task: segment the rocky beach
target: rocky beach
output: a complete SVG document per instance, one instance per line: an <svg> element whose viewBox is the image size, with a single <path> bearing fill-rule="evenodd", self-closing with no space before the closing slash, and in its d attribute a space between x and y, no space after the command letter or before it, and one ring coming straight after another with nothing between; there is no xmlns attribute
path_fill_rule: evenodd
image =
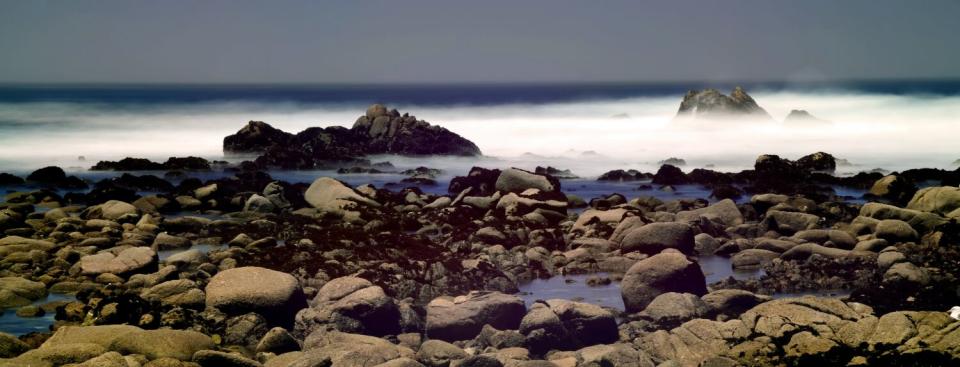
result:
<svg viewBox="0 0 960 367"><path fill-rule="evenodd" d="M947 311L960 303L960 170L918 167L895 171L849 168L850 162L826 152L780 157L776 151L759 151L752 167L732 173L692 166L669 150L651 172L612 166L596 177L546 163L528 170L483 159L482 146L442 126L375 103L349 126L312 127L293 133L253 120L222 140L222 157L182 156L160 161L139 157L91 162L81 171L47 165L20 174L0 173L0 309L0 366L154 367L485 366L943 366L960 364L960 320ZM675 123L775 119L739 86L728 95L713 89L689 91L682 99ZM797 109L783 123L818 126L831 123ZM457 157L460 167L430 167L433 156Z"/></svg>

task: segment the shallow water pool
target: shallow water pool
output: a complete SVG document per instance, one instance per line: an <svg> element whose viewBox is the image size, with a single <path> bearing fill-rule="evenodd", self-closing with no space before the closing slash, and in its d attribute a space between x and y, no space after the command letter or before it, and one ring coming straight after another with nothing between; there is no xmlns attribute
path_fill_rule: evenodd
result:
<svg viewBox="0 0 960 367"><path fill-rule="evenodd" d="M4 309L2 315L0 315L0 331L17 336L27 334L31 332L44 332L49 331L50 326L54 324L55 311L47 311L44 316L36 317L20 317L16 315L17 308ZM48 303L58 301L70 301L75 300L75 296L63 294L49 294L47 297L36 301L31 304L39 306Z"/></svg>
<svg viewBox="0 0 960 367"><path fill-rule="evenodd" d="M619 282L612 282L606 285L592 286L587 284L587 278L598 276L608 276L602 272L594 274L557 276L546 279L537 279L527 283L519 285L519 295L529 308L536 300L563 299L589 303L620 310L624 310L624 304L620 292Z"/></svg>

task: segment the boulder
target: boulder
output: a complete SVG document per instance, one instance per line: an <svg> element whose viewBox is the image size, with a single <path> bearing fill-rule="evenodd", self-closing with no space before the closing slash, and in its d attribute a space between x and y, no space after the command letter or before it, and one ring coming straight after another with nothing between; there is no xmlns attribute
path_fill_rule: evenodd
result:
<svg viewBox="0 0 960 367"><path fill-rule="evenodd" d="M860 252L836 248L827 247L812 243L804 243L794 247L781 254L780 257L785 260L797 260L804 261L814 254L833 259L837 259L852 256L869 256L871 253Z"/></svg>
<svg viewBox="0 0 960 367"><path fill-rule="evenodd" d="M17 337L0 331L0 358L13 358L25 352L30 349L30 346L21 341Z"/></svg>
<svg viewBox="0 0 960 367"><path fill-rule="evenodd" d="M209 350L203 350L196 352L193 356L192 361L198 364L202 367L262 367L262 364L254 360L249 359L237 353L231 353Z"/></svg>
<svg viewBox="0 0 960 367"><path fill-rule="evenodd" d="M693 222L697 221L700 217L704 217L712 221L715 221L729 227L739 225L744 223L744 219L742 214L732 199L725 199L703 208L686 211L677 212L677 221Z"/></svg>
<svg viewBox="0 0 960 367"><path fill-rule="evenodd" d="M816 228L820 218L815 215L811 214L795 212L788 212L776 210L768 210L763 220L762 224L765 228L789 235L793 234L800 231Z"/></svg>
<svg viewBox="0 0 960 367"><path fill-rule="evenodd" d="M110 200L102 204L94 206L88 209L86 216L89 219L101 219L116 220L126 215L134 215L138 214L138 210L134 205L118 200Z"/></svg>
<svg viewBox="0 0 960 367"><path fill-rule="evenodd" d="M511 168L501 172L496 181L494 186L496 190L504 192L521 193L529 189L536 189L543 193L558 193L560 190L560 181L553 177L548 175L541 175L515 168Z"/></svg>
<svg viewBox="0 0 960 367"><path fill-rule="evenodd" d="M569 340L570 344L560 346L575 348L598 344L605 344L615 342L618 338L617 324L613 314L599 306L587 303L556 299L545 301L549 309L558 319L563 331L562 337ZM528 322L527 327L528 335L532 325ZM521 322L521 333L524 329L523 322ZM525 316L524 321L531 321Z"/></svg>
<svg viewBox="0 0 960 367"><path fill-rule="evenodd" d="M797 232L791 237L798 240L801 242L810 242L823 245L832 244L830 247L840 248L849 250L854 248L857 242L857 240L849 233L845 231L829 229L810 229Z"/></svg>
<svg viewBox="0 0 960 367"><path fill-rule="evenodd" d="M266 353L282 354L287 352L298 351L301 349L300 343L285 329L281 327L274 327L265 334L258 343L255 351L259 353L263 352Z"/></svg>
<svg viewBox="0 0 960 367"><path fill-rule="evenodd" d="M693 254L694 248L694 238L696 234L692 227L688 224L676 222L656 222L647 224L626 233L621 243L621 251L625 253L627 252L638 251L647 254L656 254L665 249L675 249L686 254Z"/></svg>
<svg viewBox="0 0 960 367"><path fill-rule="evenodd" d="M144 290L140 294L141 298L150 301L160 302L161 304L169 306L180 306L190 308L202 308L205 303L205 295L203 291L199 289L197 283L188 279L177 279L164 282Z"/></svg>
<svg viewBox="0 0 960 367"><path fill-rule="evenodd" d="M350 277L341 277L330 281L321 288L314 299L310 308L304 309L297 313L295 329L299 335L308 335L322 326L328 326L339 331L379 336L390 335L397 335L400 331L400 314L399 309L393 299L386 295L381 287L376 286L362 278Z"/></svg>
<svg viewBox="0 0 960 367"><path fill-rule="evenodd" d="M208 336L195 331L163 329L144 330L127 333L123 337L115 339L109 349L125 354L141 354L152 360L166 357L173 358L183 361L190 361L196 352L207 349L213 349L215 345L212 339Z"/></svg>
<svg viewBox="0 0 960 367"><path fill-rule="evenodd" d="M735 317L761 303L771 300L770 296L758 295L745 290L735 289L720 289L711 292L701 297L711 310L711 314L724 315L728 317Z"/></svg>
<svg viewBox="0 0 960 367"><path fill-rule="evenodd" d="M875 197L882 198L901 205L909 200L916 193L917 189L916 185L908 179L904 177L895 174L891 174L883 177L874 182L868 191L869 194Z"/></svg>
<svg viewBox="0 0 960 367"><path fill-rule="evenodd" d="M97 275L105 273L109 273L117 275L129 275L135 273L148 273L156 271L158 259L156 252L152 249L148 247L132 247L121 251L115 255L110 252L102 252L97 254L85 256L80 259L79 264L82 274L87 275Z"/></svg>
<svg viewBox="0 0 960 367"><path fill-rule="evenodd" d="M654 363L646 353L637 350L629 344L623 343L614 343L616 344L590 346L581 349L576 352L576 361L583 361L577 366L616 366L639 367L654 367Z"/></svg>
<svg viewBox="0 0 960 367"><path fill-rule="evenodd" d="M897 243L918 241L919 237L917 231L911 227L908 223L900 220L892 219L886 219L878 222L876 226L874 234L877 238L885 240L890 243L896 244Z"/></svg>
<svg viewBox="0 0 960 367"><path fill-rule="evenodd" d="M244 205L243 210L244 212L265 213L271 213L276 211L277 207L271 200L263 196L256 194L252 194L247 200Z"/></svg>
<svg viewBox="0 0 960 367"><path fill-rule="evenodd" d="M669 164L663 164L658 170L652 179L652 183L658 185L675 185L688 184L690 181L686 174L682 172L679 168Z"/></svg>
<svg viewBox="0 0 960 367"><path fill-rule="evenodd" d="M960 187L946 186L942 187L932 187L919 190L909 202L906 208L909 209L933 213L949 218L960 218Z"/></svg>
<svg viewBox="0 0 960 367"><path fill-rule="evenodd" d="M304 354L289 366L293 367L308 366L321 366L325 365L340 366L374 366L403 357L414 357L414 352L407 348L395 345L384 339L365 335L345 333L336 331L325 331L319 330L309 335L304 341Z"/></svg>
<svg viewBox="0 0 960 367"><path fill-rule="evenodd" d="M709 305L703 301L697 295L686 293L667 292L659 295L650 302L640 314L641 317L649 320L660 329L671 329L689 320L696 318L705 318L709 316L711 309Z"/></svg>
<svg viewBox="0 0 960 367"><path fill-rule="evenodd" d="M472 339L480 332L483 326L488 324L497 329L504 330L517 328L525 313L525 308L522 298L497 292L472 292L465 296L460 296L452 299L444 297L435 299L427 305L426 333L429 338L451 341Z"/></svg>
<svg viewBox="0 0 960 367"><path fill-rule="evenodd" d="M926 233L931 231L938 226L947 222L947 220L939 215L918 210L901 208L891 205L872 202L862 205L860 212L860 216L881 220L886 219L894 219L901 220L909 224L920 233Z"/></svg>
<svg viewBox="0 0 960 367"><path fill-rule="evenodd" d="M229 314L241 314L249 312L255 312L274 322L284 325L291 325L297 311L307 306L306 298L296 278L289 274L258 267L242 267L220 271L210 281L205 289L207 306L216 308Z"/></svg>
<svg viewBox="0 0 960 367"><path fill-rule="evenodd" d="M362 206L377 207L381 205L373 200L364 196L337 180L327 177L322 177L317 179L309 186L304 195L307 202L312 206L322 212L336 215L348 221L354 221L359 219L360 214L357 210Z"/></svg>
<svg viewBox="0 0 960 367"><path fill-rule="evenodd" d="M108 325L86 326L71 326L67 325L58 328L51 337L42 344L42 347L51 347L60 345L93 343L108 348L113 345L115 341L125 338L131 334L144 331L141 328L129 325Z"/></svg>
<svg viewBox="0 0 960 367"><path fill-rule="evenodd" d="M166 232L161 232L163 233L158 234L154 240L152 246L156 250L165 250L183 248L190 247L193 243L188 239L183 237L171 235Z"/></svg>
<svg viewBox="0 0 960 367"><path fill-rule="evenodd" d="M440 340L428 340L421 345L419 350L416 354L416 360L428 367L448 367L453 362L467 358L468 354L461 348L447 342Z"/></svg>
<svg viewBox="0 0 960 367"><path fill-rule="evenodd" d="M836 161L835 157L828 153L822 152L816 152L802 157L796 161L796 165L801 169L808 172L834 172L836 169Z"/></svg>
<svg viewBox="0 0 960 367"><path fill-rule="evenodd" d="M697 263L689 260L681 253L668 250L637 262L626 273L621 283L621 292L627 312L637 312L642 310L659 295L668 292L690 293L697 295L702 295L707 293L704 274Z"/></svg>
<svg viewBox="0 0 960 367"><path fill-rule="evenodd" d="M286 144L293 139L293 135L277 129L266 123L259 121L251 121L235 134L225 137L223 143L223 149L224 153L257 153L266 151L269 147Z"/></svg>
<svg viewBox="0 0 960 367"><path fill-rule="evenodd" d="M779 258L781 254L773 251L762 249L745 249L732 256L731 263L733 269L757 269L774 259Z"/></svg>
<svg viewBox="0 0 960 367"><path fill-rule="evenodd" d="M24 306L47 296L47 289L45 283L31 281L20 277L4 277L0 279L0 309Z"/></svg>

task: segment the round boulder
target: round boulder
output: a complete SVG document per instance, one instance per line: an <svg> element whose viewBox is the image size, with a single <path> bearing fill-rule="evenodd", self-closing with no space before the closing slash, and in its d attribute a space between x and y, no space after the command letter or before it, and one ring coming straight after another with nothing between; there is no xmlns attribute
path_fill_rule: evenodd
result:
<svg viewBox="0 0 960 367"><path fill-rule="evenodd" d="M207 306L214 307L229 314L241 314L249 312L255 312L282 325L292 325L293 318L297 311L307 306L306 298L296 278L289 274L259 267L242 267L220 271L210 281L205 289Z"/></svg>
<svg viewBox="0 0 960 367"><path fill-rule="evenodd" d="M472 292L467 295L454 298L444 297L435 299L427 305L426 333L429 338L451 341L465 340L474 338L481 330L483 326L488 324L499 330L517 329L526 311L523 300L518 297L497 292Z"/></svg>
<svg viewBox="0 0 960 367"><path fill-rule="evenodd" d="M675 249L686 254L692 254L695 246L695 232L692 227L684 223L674 222L658 222L644 225L631 231L626 234L621 243L621 250L625 253L634 251L638 251L647 254L656 254L665 249Z"/></svg>
<svg viewBox="0 0 960 367"><path fill-rule="evenodd" d="M659 295L668 292L691 293L699 296L707 293L705 277L697 263L689 260L681 253L668 250L635 263L627 272L621 283L621 293L627 312L637 312L642 310Z"/></svg>

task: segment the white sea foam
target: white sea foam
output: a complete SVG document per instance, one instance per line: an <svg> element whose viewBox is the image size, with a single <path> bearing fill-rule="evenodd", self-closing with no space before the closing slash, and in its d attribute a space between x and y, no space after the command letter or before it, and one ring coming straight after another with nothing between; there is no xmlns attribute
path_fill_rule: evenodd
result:
<svg viewBox="0 0 960 367"><path fill-rule="evenodd" d="M911 167L949 167L960 155L960 96L858 94L846 92L756 92L753 97L777 120L766 124L725 121L685 124L672 121L679 103L679 96L584 101L546 104L511 104L488 106L431 106L397 105L390 106L447 128L475 142L485 154L499 159L490 162L531 168L536 165L553 164L589 176L614 168L653 169L656 161L669 157L685 158L693 166L715 165L719 169L736 170L751 166L754 158L761 153L773 153L792 158L816 151L827 151L859 165L849 171L879 167L896 170ZM222 138L243 126L247 120L261 120L292 133L311 126L351 125L366 106L238 102L234 103L165 104L151 106L68 103L0 103L0 169L12 167L34 167L44 164L90 166L90 162L76 162L79 155L91 161L131 156L161 159L171 156L194 155L220 159ZM780 123L791 109L804 109L831 124L795 128ZM460 160L421 161L397 159L409 164L466 165L473 163ZM582 155L588 150L597 154Z"/></svg>

